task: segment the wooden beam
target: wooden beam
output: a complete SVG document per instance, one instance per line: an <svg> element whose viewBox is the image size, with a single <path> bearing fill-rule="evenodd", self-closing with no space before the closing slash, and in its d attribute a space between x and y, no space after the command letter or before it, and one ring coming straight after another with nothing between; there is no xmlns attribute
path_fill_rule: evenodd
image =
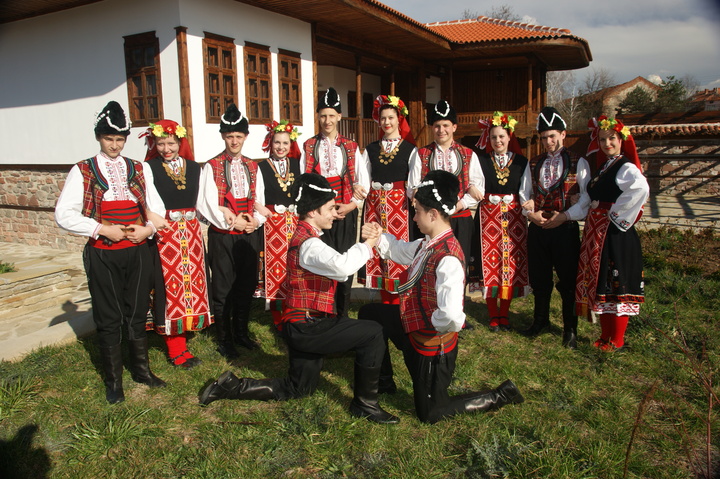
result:
<svg viewBox="0 0 720 479"><path fill-rule="evenodd" d="M181 26L175 27L178 59L179 80L181 115L181 120L183 125L187 131L187 139L194 156L193 128L192 117L191 94L190 89L188 56L187 37L187 27Z"/></svg>
<svg viewBox="0 0 720 479"><path fill-rule="evenodd" d="M311 25L311 47L312 65L313 87L313 111L314 111L318 102L318 83L317 60L317 44L316 40L317 36L316 32L317 30L317 25L314 21ZM315 114L313 114L313 129L314 135L318 133L318 121Z"/></svg>
<svg viewBox="0 0 720 479"><path fill-rule="evenodd" d="M391 68L390 77L390 95L396 96L395 95L395 85L396 81L395 80L395 69L394 64Z"/></svg>
<svg viewBox="0 0 720 479"><path fill-rule="evenodd" d="M363 99L361 61L362 57L359 54L355 56L356 64L356 117L358 121L358 128L356 142L359 145L365 145L362 123L363 111L362 113L363 106L362 97Z"/></svg>

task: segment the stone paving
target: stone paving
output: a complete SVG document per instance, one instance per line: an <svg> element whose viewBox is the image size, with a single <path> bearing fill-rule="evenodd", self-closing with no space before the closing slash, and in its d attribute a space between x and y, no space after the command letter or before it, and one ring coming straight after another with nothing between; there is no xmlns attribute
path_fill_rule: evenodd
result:
<svg viewBox="0 0 720 479"><path fill-rule="evenodd" d="M90 298L87 288L80 252L70 252L16 243L0 242L0 262L13 263L19 271L0 275L0 307L3 313L0 317L0 360L14 360L41 346L72 341L94 331L90 308ZM720 234L720 197L685 196L681 197L658 196L650 199L638 228L651 228L663 225L697 229L710 228ZM361 301L375 300L380 295L359 286L353 290L353 297Z"/></svg>

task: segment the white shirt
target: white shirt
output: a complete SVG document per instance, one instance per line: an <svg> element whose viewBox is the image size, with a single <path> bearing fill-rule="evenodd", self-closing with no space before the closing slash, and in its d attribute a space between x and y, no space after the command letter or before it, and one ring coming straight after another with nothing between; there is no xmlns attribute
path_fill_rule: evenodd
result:
<svg viewBox="0 0 720 479"><path fill-rule="evenodd" d="M224 230L231 230L230 226L225 220L223 213L219 208L218 197L218 189L214 179L212 167L208 161L202 168L200 179L200 189L198 197L197 208L198 212L214 226L219 229ZM256 178L255 193L255 200L261 204L265 204L263 175L258 167ZM253 210L253 216L261 226L266 221L266 217ZM244 168L241 158L232 159L231 168ZM249 184L245 184L242 192L237 192L246 198L249 191ZM241 186L233 184L233 191ZM227 182L232 183L231 178Z"/></svg>
<svg viewBox="0 0 720 479"><path fill-rule="evenodd" d="M455 149L443 150L436 142L436 150L429 160L430 161L429 170L442 169L455 174L462 169L458 162L458 157ZM411 156L411 167L408 181L410 190L414 190L421 181L422 166L420 158L415 149L414 156ZM482 174L479 160L476 154L472 152L468 171L469 181L468 188L473 185L477 186L481 180ZM466 209L475 208L479 202L466 192L460 200ZM411 193L410 197L414 196Z"/></svg>
<svg viewBox="0 0 720 479"><path fill-rule="evenodd" d="M328 151L327 145L331 143L328 138L320 134L318 140L318 146L317 150L320 175L327 178L341 176L341 172L345 169L345 157L342 146L338 144L337 139L331 145L331 151ZM370 174L367 168L367 164L361 160L362 156L358 146L356 147L355 156L355 184L359 184L368 192L370 188ZM300 170L303 174L306 170L307 161L304 147L300 159ZM332 158L333 168L329 169L325 158ZM358 204L362 203L362 200L354 198L351 200Z"/></svg>
<svg viewBox="0 0 720 479"><path fill-rule="evenodd" d="M62 228L71 233L96 239L103 224L82 214L84 197L83 177L79 167L74 164L67 177L63 189L58 199L55 210L55 222ZM137 203L137 198L130 192L127 182L127 171L124 157L118 156L113 160L101 153L96 156L98 167L110 186L103 196L103 201L110 201L129 200ZM145 168L145 163L140 163L137 170L144 174L146 185L146 201L148 208L152 211L164 208L163 202L154 186L152 174L149 167Z"/></svg>
<svg viewBox="0 0 720 479"><path fill-rule="evenodd" d="M365 264L371 256L372 252L369 246L364 243L357 243L354 245L343 254L338 253L335 249L327 245L319 238L314 237L306 240L302 243L299 249L299 262L301 267L313 273L341 282L345 281Z"/></svg>
<svg viewBox="0 0 720 479"><path fill-rule="evenodd" d="M620 167L615 179L616 184L622 192L608 213L610 220L622 231L626 231L633 225L649 196L649 183L638 167L631 163L625 163Z"/></svg>
<svg viewBox="0 0 720 479"><path fill-rule="evenodd" d="M576 181L579 188L580 197L577 203L569 208L564 212L567 216L568 221L576 221L585 219L589 210L590 198L587 192L587 186L591 178L591 174L589 164L585 158L581 157L577 160L576 171ZM563 149L562 147L551 159L550 153L543 163L539 172L539 177L543 187L547 189L553 184L546 184L543 180L546 176L546 169L553 169L552 175L558 180L562 175L562 171L563 163L561 153ZM536 210L540 205L535 205Z"/></svg>
<svg viewBox="0 0 720 479"><path fill-rule="evenodd" d="M366 149L362 154L362 160L358 166L357 170L358 174L358 183L362 185L367 184L366 192L369 192L369 188L372 180L372 166ZM408 159L408 168L410 172L414 166L414 163L418 161L417 148L414 147ZM397 145L397 141L395 139L387 141L383 139L381 142L381 146L387 153L387 148L391 146L391 150ZM414 188L410 186L409 175L406 181L406 195L411 199Z"/></svg>
<svg viewBox="0 0 720 479"><path fill-rule="evenodd" d="M464 285L465 272L459 259L453 256L446 256L439 261L436 270L436 283L435 288L437 299L437 309L431 313L431 322L434 328L440 333L457 332L461 330L466 318L463 307L464 295ZM395 238L392 234L384 233L376 247L381 257L402 264L411 265L416 256L416 250L418 256L423 255L432 250L437 242L428 237L411 242L406 242ZM424 261L419 261L412 265L416 268L423 266ZM412 270L407 273L412 276ZM417 247L422 244L420 251Z"/></svg>
<svg viewBox="0 0 720 479"><path fill-rule="evenodd" d="M530 168L530 163L529 160L523 172L520 184L518 195L519 202L521 205L532 198L532 178ZM485 178L481 169L480 174L480 179L476 185L480 190L482 195L486 194ZM523 215L527 216L527 211L523 208ZM491 162L493 160L491 155Z"/></svg>

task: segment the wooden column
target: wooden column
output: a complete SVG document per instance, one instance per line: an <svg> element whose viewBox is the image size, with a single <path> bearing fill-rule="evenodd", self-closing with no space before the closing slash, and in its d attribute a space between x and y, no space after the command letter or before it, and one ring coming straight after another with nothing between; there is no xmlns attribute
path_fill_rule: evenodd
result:
<svg viewBox="0 0 720 479"><path fill-rule="evenodd" d="M388 94L395 96L395 67L393 66L391 67L390 78L390 93Z"/></svg>
<svg viewBox="0 0 720 479"><path fill-rule="evenodd" d="M191 95L190 91L189 70L187 40L187 27L179 26L175 28L176 32L176 40L178 56L179 85L180 93L181 117L182 125L187 129L187 137L190 147L194 155Z"/></svg>
<svg viewBox="0 0 720 479"><path fill-rule="evenodd" d="M363 99L362 83L361 60L361 56L356 54L356 108L357 130L357 135L356 140L357 144L364 148L365 142L363 128L363 104L362 97Z"/></svg>
<svg viewBox="0 0 720 479"><path fill-rule="evenodd" d="M425 145L427 133L426 128L425 102L426 96L426 78L424 68L421 67L411 73L418 81L411 82L410 93L410 100L408 104L409 114L409 122L411 130L419 145Z"/></svg>
<svg viewBox="0 0 720 479"><path fill-rule="evenodd" d="M318 85L317 62L317 44L316 40L317 32L317 23L311 23L311 48L312 64L313 86L313 112L318 102ZM314 113L313 118L314 128L313 126L314 135L319 133L318 121Z"/></svg>

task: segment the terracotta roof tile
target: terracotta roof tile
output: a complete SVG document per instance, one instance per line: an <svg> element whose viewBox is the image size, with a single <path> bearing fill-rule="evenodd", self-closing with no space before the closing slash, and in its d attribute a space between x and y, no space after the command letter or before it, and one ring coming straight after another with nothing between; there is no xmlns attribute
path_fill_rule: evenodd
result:
<svg viewBox="0 0 720 479"><path fill-rule="evenodd" d="M548 27L491 18L484 16L476 17L478 18L429 23L426 26L454 43L476 43L480 42L543 38L572 37L570 30L559 28Z"/></svg>
<svg viewBox="0 0 720 479"><path fill-rule="evenodd" d="M629 125L630 132L634 136L645 136L668 135L684 136L691 135L720 135L720 123L698 123L694 124L676 124L654 125Z"/></svg>

